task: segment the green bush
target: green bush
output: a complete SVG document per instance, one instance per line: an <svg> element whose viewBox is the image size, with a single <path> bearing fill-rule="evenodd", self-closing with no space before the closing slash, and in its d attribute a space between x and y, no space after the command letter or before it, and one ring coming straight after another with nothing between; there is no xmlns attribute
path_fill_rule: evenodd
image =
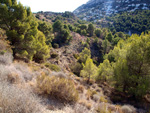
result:
<svg viewBox="0 0 150 113"><path fill-rule="evenodd" d="M80 54L73 54L74 58L77 59L78 59L79 55Z"/></svg>
<svg viewBox="0 0 150 113"><path fill-rule="evenodd" d="M77 62L75 63L74 63L69 67L71 67L71 71L78 76L80 76L80 72L83 68L83 65L81 63Z"/></svg>
<svg viewBox="0 0 150 113"><path fill-rule="evenodd" d="M37 86L39 90L42 94L46 94L51 96L57 99L66 103L70 103L70 102L72 103L77 102L79 97L78 92L75 87L74 83L70 80L62 77L54 76L48 76L44 74L42 75L37 77Z"/></svg>
<svg viewBox="0 0 150 113"><path fill-rule="evenodd" d="M53 71L56 71L57 72L61 71L60 67L54 64L48 63L47 63L44 65Z"/></svg>
<svg viewBox="0 0 150 113"><path fill-rule="evenodd" d="M59 44L55 43L54 43L53 47L55 48L59 48Z"/></svg>
<svg viewBox="0 0 150 113"><path fill-rule="evenodd" d="M51 56L51 58L55 58L58 57L58 54L56 53L52 53Z"/></svg>

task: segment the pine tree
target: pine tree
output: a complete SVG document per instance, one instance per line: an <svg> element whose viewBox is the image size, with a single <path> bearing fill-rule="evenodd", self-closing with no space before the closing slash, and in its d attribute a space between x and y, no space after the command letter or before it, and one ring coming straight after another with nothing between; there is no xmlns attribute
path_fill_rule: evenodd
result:
<svg viewBox="0 0 150 113"><path fill-rule="evenodd" d="M69 43L72 38L70 34L70 32L68 26L63 24L60 20L57 20L53 25L53 31L57 33L55 34L57 34L55 38L55 42L60 44L64 43L62 44L66 43Z"/></svg>
<svg viewBox="0 0 150 113"><path fill-rule="evenodd" d="M89 78L88 79L87 83L89 83L89 82L91 78L95 78L96 72L97 72L97 68L94 64L92 59L91 58L87 58L85 65L83 63L83 71L82 69L80 75L83 77Z"/></svg>
<svg viewBox="0 0 150 113"><path fill-rule="evenodd" d="M46 44L50 46L51 46L51 44L54 38L53 33L52 34L53 30L52 25L47 22L39 21L38 24L38 29L43 32L46 38Z"/></svg>
<svg viewBox="0 0 150 113"><path fill-rule="evenodd" d="M98 37L99 37L103 34L102 33L101 29L96 29L95 31L95 35Z"/></svg>
<svg viewBox="0 0 150 113"><path fill-rule="evenodd" d="M21 57L25 57L31 60L34 58L38 50L38 44L40 43L43 48L48 49L47 45L43 42L41 43L39 39L38 32L38 24L35 19L34 19L30 9L31 8L25 7L19 2L18 4L16 0L8 0L6 1L2 0L0 4L0 24L2 29L6 30L6 32L8 39L13 47L13 54L15 57L17 53ZM46 52L40 52L44 54L41 55L45 55L48 56L48 53Z"/></svg>
<svg viewBox="0 0 150 113"><path fill-rule="evenodd" d="M109 34L108 32L106 39L110 42L112 42L113 37L111 31Z"/></svg>
<svg viewBox="0 0 150 113"><path fill-rule="evenodd" d="M125 41L119 41L119 44L118 42L117 46L112 52L116 53L116 55L114 54L115 59L114 68L114 78L116 81L116 87L119 87L120 90L121 88L123 92L127 92L133 96L137 98L141 98L142 97L146 94L149 89L150 85L150 71L149 73L150 65L150 37L149 39L150 33L148 34L142 34L141 36L135 35Z"/></svg>
<svg viewBox="0 0 150 113"><path fill-rule="evenodd" d="M94 35L94 29L95 29L93 25L93 24L90 23L88 26L87 32L88 31L90 37Z"/></svg>
<svg viewBox="0 0 150 113"><path fill-rule="evenodd" d="M78 60L80 63L84 63L85 65L86 60L89 58L91 58L91 51L89 49L85 48L84 47L84 51L83 49L79 56Z"/></svg>
<svg viewBox="0 0 150 113"><path fill-rule="evenodd" d="M111 46L110 42L106 39L102 41L102 45L103 51L102 51L104 55L109 52Z"/></svg>
<svg viewBox="0 0 150 113"><path fill-rule="evenodd" d="M107 60L102 61L104 62L100 64L98 68L96 80L100 81L98 80L102 81L106 81L105 82L109 79L112 78L113 74L113 69L111 63L110 64L109 60L105 59Z"/></svg>
<svg viewBox="0 0 150 113"><path fill-rule="evenodd" d="M57 20L53 25L53 31L56 32L60 33L63 28L63 23L59 20Z"/></svg>

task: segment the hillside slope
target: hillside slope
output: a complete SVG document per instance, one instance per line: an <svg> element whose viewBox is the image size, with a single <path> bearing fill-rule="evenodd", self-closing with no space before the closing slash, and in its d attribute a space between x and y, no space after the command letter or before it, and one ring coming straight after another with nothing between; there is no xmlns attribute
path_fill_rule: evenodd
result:
<svg viewBox="0 0 150 113"><path fill-rule="evenodd" d="M0 111L1 111L17 113L23 112L21 113L85 113L83 112L90 113L95 113L97 109L99 112L103 111L108 112L110 109L112 112L123 111L125 107L126 107L133 111L137 111L134 107L127 105L122 106L118 106L113 104L110 99L107 95L110 94L112 89L107 83L99 85L93 81L91 80L90 84L87 84L85 79L78 77L65 69L64 64L65 66L65 62L62 62L62 67L61 67L63 71L59 72L55 72L44 66L44 64L39 64L34 62L30 62L26 63L22 61L18 60L13 60L13 58L6 42L2 40L0 40L1 44L0 48L1 52L0 57L0 69L1 67L0 74ZM42 92L42 84L46 84L47 83L47 79L45 78L43 82L41 78L40 84L39 88L38 80L41 76L44 77L50 78L54 77L57 82L57 86L61 83L61 79L65 80L66 81L70 81L73 85L74 83L75 88L79 93L79 98L78 102L74 104L68 103L66 103L60 99L58 99L56 95L52 96L51 94L47 94L46 92ZM85 38L78 35L79 34L74 34L73 42L76 44L70 46L70 48L71 52L76 52L77 54L77 41L81 39L82 38L84 42ZM70 53L66 52L66 54L60 53L60 55L65 56L64 60L62 56L62 60L66 61L66 63L68 63L67 58L69 58L70 54ZM61 87L60 91L70 91L65 87ZM59 49L54 49L59 52L63 51L63 48ZM7 52L3 54L2 55L2 50L7 50ZM61 92L58 94L57 95L61 95ZM48 86L49 88L52 86ZM44 87L45 91L46 87Z"/></svg>
<svg viewBox="0 0 150 113"><path fill-rule="evenodd" d="M99 20L105 17L106 16L108 16L112 14L124 11L134 11L138 9L146 9L146 10L150 9L150 1L146 0L90 0L85 4L84 4L76 9L75 11L74 9L74 13L81 19L89 21L94 21Z"/></svg>

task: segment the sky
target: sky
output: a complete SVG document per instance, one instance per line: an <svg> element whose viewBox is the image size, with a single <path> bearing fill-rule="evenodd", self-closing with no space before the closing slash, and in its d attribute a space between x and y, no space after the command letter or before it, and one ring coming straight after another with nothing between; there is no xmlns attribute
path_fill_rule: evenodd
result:
<svg viewBox="0 0 150 113"><path fill-rule="evenodd" d="M31 7L31 11L33 12L44 11L61 12L70 11L72 12L73 11L78 7L83 4L84 4L89 0L17 0L20 1L24 6L28 6Z"/></svg>

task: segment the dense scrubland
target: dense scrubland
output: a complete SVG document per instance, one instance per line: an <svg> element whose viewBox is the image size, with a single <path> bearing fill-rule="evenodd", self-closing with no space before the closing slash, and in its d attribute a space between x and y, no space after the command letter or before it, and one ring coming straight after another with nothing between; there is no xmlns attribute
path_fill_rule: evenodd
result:
<svg viewBox="0 0 150 113"><path fill-rule="evenodd" d="M131 36L128 35L123 32L117 32L113 29L103 28L95 24L82 21L77 18L69 12L59 15L46 15L42 12L36 14L32 14L30 8L24 7L21 3L17 3L16 0L9 0L7 1L1 1L0 6L0 75L0 112L5 113L82 113L148 113L150 109L150 70L149 72L150 64L150 32L148 31L144 32L140 35L135 34Z"/></svg>

